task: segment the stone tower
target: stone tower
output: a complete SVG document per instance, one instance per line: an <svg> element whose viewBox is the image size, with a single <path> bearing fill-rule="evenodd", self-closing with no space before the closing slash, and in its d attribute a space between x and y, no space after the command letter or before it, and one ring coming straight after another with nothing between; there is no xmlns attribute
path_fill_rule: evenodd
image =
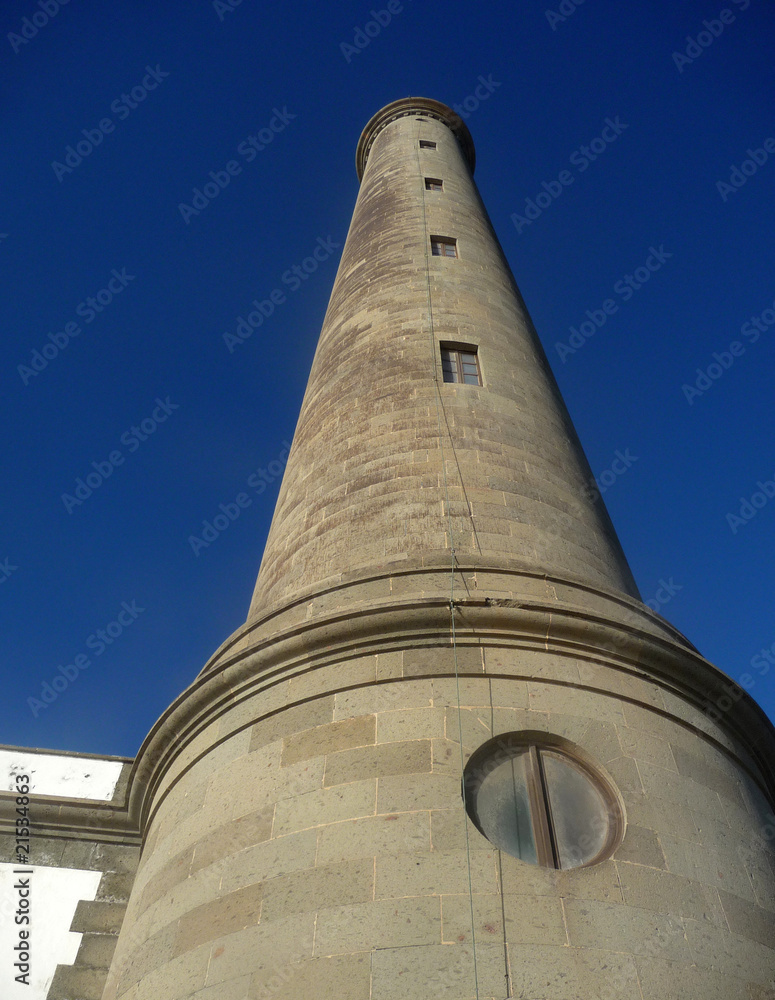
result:
<svg viewBox="0 0 775 1000"><path fill-rule="evenodd" d="M388 105L369 122L356 149L360 191L320 338L247 622L228 640L151 731L130 778L129 812L144 838L143 852L104 994L105 1000L298 1000L458 1000L517 997L527 1000L775 999L775 735L763 713L665 621L643 606L534 329L474 183L474 146L467 127L447 106L412 97Z"/></svg>

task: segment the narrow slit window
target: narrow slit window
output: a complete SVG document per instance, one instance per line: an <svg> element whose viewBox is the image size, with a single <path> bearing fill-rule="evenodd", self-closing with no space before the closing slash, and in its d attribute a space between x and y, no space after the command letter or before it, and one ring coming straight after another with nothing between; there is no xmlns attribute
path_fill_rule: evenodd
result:
<svg viewBox="0 0 775 1000"><path fill-rule="evenodd" d="M430 236L432 256L440 256L454 258L458 257L456 239L448 237L436 236Z"/></svg>
<svg viewBox="0 0 775 1000"><path fill-rule="evenodd" d="M441 179L425 177L425 189L429 191L443 191L443 182Z"/></svg>
<svg viewBox="0 0 775 1000"><path fill-rule="evenodd" d="M436 149L437 146L436 142L421 139L419 142L419 147L422 149Z"/></svg>
<svg viewBox="0 0 775 1000"><path fill-rule="evenodd" d="M461 383L482 386L481 374L478 359L477 348L473 346L468 346L456 348L441 346L441 354L443 381L449 383Z"/></svg>

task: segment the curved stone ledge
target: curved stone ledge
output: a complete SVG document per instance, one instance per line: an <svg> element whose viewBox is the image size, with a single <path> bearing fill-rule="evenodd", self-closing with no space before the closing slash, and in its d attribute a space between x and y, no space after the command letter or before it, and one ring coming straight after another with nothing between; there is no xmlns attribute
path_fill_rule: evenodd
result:
<svg viewBox="0 0 775 1000"><path fill-rule="evenodd" d="M129 814L125 804L96 803L92 800L63 799L57 796L47 796L33 795L31 799L31 808L34 819L33 834L35 838L44 838L117 843L132 846L140 843L140 830ZM0 836L12 837L15 831L16 809L16 798L13 793L1 792L0 797Z"/></svg>
<svg viewBox="0 0 775 1000"><path fill-rule="evenodd" d="M471 600L478 599L527 605L532 599L575 609L581 613L594 613L628 626L635 625L652 634L664 637L697 652L687 639L667 621L644 605L621 592L594 587L585 580L539 574L511 561L481 560L474 564L459 563L455 570L453 587L449 558L444 562L438 556L423 562L422 566L409 566L402 560L380 567L380 572L341 574L332 577L321 585L299 591L292 601L283 601L270 606L233 633L204 666L200 676L221 668L225 658L250 647L267 636L279 635L292 628L300 627L331 611L348 608L356 611L358 607L398 599L436 597L440 599Z"/></svg>
<svg viewBox="0 0 775 1000"><path fill-rule="evenodd" d="M154 727L140 751L130 780L129 799L130 822L145 830L158 793L164 795L184 771L219 744L262 717L260 712L231 726L222 723L242 703L286 681L359 657L399 650L411 651L427 647L451 649L450 611L448 598L405 597L316 615L312 620L294 623L283 632L276 627L283 617L268 616L273 626L261 629L259 623L244 631L239 642L226 644L212 668L203 673L171 706ZM772 755L773 729L763 712L745 693L714 721L707 715L707 732L679 717L678 705L689 705L702 712L726 698L729 678L701 657L672 629L644 608L635 616L636 625L625 624L620 613L614 618L590 614L586 607L534 600L489 598L480 590L476 599L455 601L457 648L510 648L576 658L650 681L675 700L675 709L645 706L679 722L729 755L731 744L722 737L728 734L760 771L752 777L770 799L775 798L775 760ZM565 685L638 702L638 698L617 693L608 685L569 683ZM268 699L267 714L282 711L291 704ZM342 679L340 690L379 683L375 676L354 685ZM510 679L537 680L528 669L523 676L511 673ZM611 600L611 607L635 604L622 597ZM338 689L329 676L324 687L329 695ZM750 772L750 765L735 754L738 766ZM498 676L479 666L478 676ZM434 673L455 676L452 669ZM216 740L211 726L220 724ZM566 683L553 677L546 684Z"/></svg>

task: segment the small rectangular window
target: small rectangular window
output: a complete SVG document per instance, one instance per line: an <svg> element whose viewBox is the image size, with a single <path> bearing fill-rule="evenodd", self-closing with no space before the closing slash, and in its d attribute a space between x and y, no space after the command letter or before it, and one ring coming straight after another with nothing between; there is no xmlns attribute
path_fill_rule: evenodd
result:
<svg viewBox="0 0 775 1000"><path fill-rule="evenodd" d="M431 248L433 256L441 256L455 258L458 256L457 251L456 239L448 237L436 236L431 236Z"/></svg>
<svg viewBox="0 0 775 1000"><path fill-rule="evenodd" d="M425 177L425 189L429 191L443 191L443 182L441 179L433 178L429 178Z"/></svg>
<svg viewBox="0 0 775 1000"><path fill-rule="evenodd" d="M437 146L436 142L425 140L419 140L419 147L423 149L436 149Z"/></svg>
<svg viewBox="0 0 775 1000"><path fill-rule="evenodd" d="M455 347L441 347L441 354L443 381L449 383L461 383L482 386L481 374L478 361L477 347L470 345Z"/></svg>

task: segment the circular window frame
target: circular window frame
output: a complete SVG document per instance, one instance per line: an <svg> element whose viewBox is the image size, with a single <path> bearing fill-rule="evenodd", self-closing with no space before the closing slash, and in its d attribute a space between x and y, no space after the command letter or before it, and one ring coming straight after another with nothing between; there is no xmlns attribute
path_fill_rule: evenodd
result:
<svg viewBox="0 0 775 1000"><path fill-rule="evenodd" d="M591 867L611 858L622 843L626 827L624 803L621 795L609 774L580 747L563 737L541 731L522 731L501 734L489 740L472 753L463 769L462 796L467 814L476 828L496 849L522 863L553 870L568 871ZM608 826L605 842L596 854L579 865L561 867L552 831L551 807L543 777L536 781L537 760L541 751L546 751L559 757L584 775L602 797L607 810ZM534 836L538 858L537 862L527 861L495 843L485 832L478 816L476 806L477 793L486 777L507 760L516 755L513 750L529 754L531 762L527 788L530 806L530 821Z"/></svg>

